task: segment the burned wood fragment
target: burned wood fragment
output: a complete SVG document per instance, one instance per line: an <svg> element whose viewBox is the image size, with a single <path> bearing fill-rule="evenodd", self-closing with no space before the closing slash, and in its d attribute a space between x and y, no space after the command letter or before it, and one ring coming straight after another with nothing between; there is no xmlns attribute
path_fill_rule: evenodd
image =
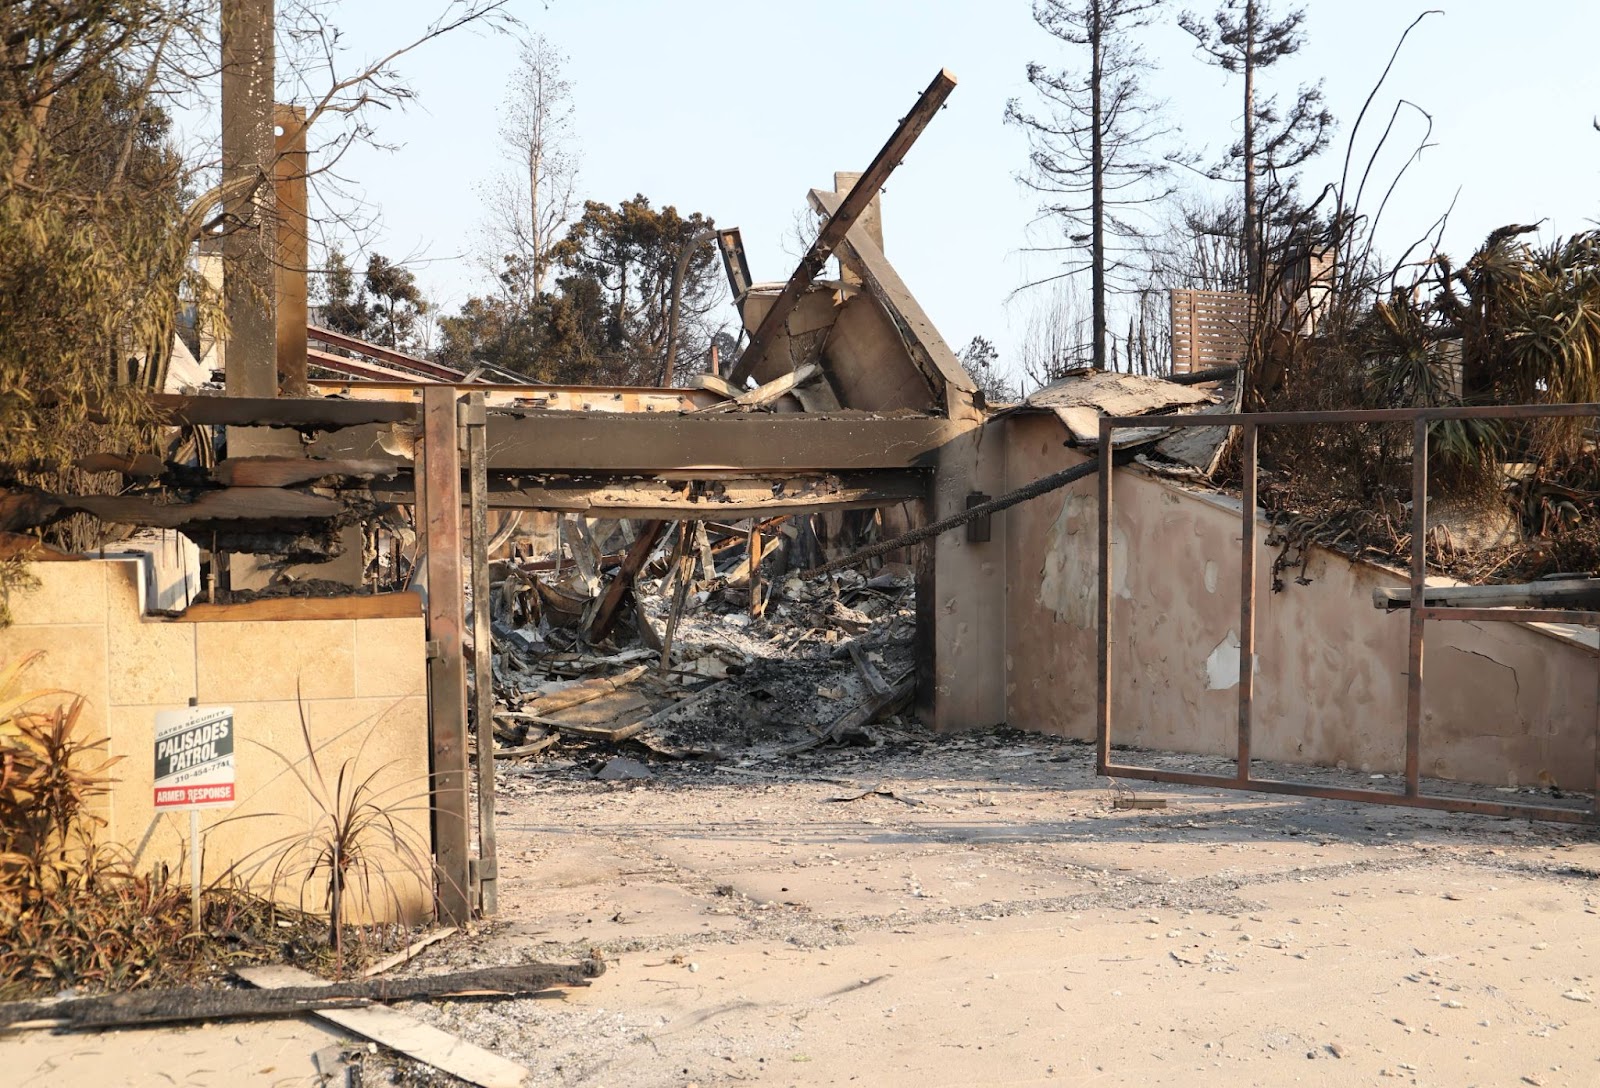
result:
<svg viewBox="0 0 1600 1088"><path fill-rule="evenodd" d="M166 467L161 458L151 454L132 454L96 453L78 457L74 463L76 468L89 473L115 472L125 476L141 478L156 478L164 474Z"/></svg>
<svg viewBox="0 0 1600 1088"><path fill-rule="evenodd" d="M796 369L756 388L737 395L731 400L720 402L698 410L699 413L715 413L757 409L767 407L805 383L821 375L821 368L815 364L807 363Z"/></svg>
<svg viewBox="0 0 1600 1088"><path fill-rule="evenodd" d="M495 748L493 752L494 758L521 758L537 754L555 745L559 739L558 734L552 733L535 741L524 744L503 748Z"/></svg>
<svg viewBox="0 0 1600 1088"><path fill-rule="evenodd" d="M212 473L212 478L224 486L281 487L304 483L330 476L370 479L393 477L400 469L399 461L372 459L351 459L323 460L293 457L256 456L225 459Z"/></svg>
<svg viewBox="0 0 1600 1088"><path fill-rule="evenodd" d="M242 521L273 522L282 519L320 519L336 517L346 508L337 500L276 487L232 487L202 493L191 502L160 503L143 496L62 496L63 507L92 514L104 521L176 530L200 522Z"/></svg>
<svg viewBox="0 0 1600 1088"><path fill-rule="evenodd" d="M882 698L891 694L892 688L868 659L858 643L853 641L847 645L847 652L861 674L871 694L875 697Z"/></svg>
<svg viewBox="0 0 1600 1088"><path fill-rule="evenodd" d="M910 702L916 692L916 679L914 671L903 676L885 694L875 694L838 717L820 734L781 751L783 755L794 755L827 744L838 744L863 730L865 726L880 718L896 712Z"/></svg>
<svg viewBox="0 0 1600 1088"><path fill-rule="evenodd" d="M320 1009L348 1008L395 1001L432 1000L454 996L513 996L537 993L556 988L586 986L604 971L603 961L591 960L574 965L539 963L509 967L486 968L418 978L374 979L262 990L219 989L192 987L125 993L52 1002L27 1002L0 1005L0 1028L50 1027L66 1031L188 1021L292 1016Z"/></svg>
<svg viewBox="0 0 1600 1088"><path fill-rule="evenodd" d="M692 574L693 557L689 550L690 531L688 522L680 523L678 537L671 566L675 573L676 581L673 587L673 597L662 640L660 671L664 676L671 664L671 650L677 627L682 615Z"/></svg>
<svg viewBox="0 0 1600 1088"><path fill-rule="evenodd" d="M624 687L643 676L648 670L648 666L637 666L613 677L599 677L577 682L558 691L539 697L524 705L522 713L528 715L543 715L570 708L593 700ZM506 712L497 712L503 716L511 716Z"/></svg>
<svg viewBox="0 0 1600 1088"><path fill-rule="evenodd" d="M0 488L0 531L11 532L39 527L50 523L63 513L63 504L57 497L41 490L29 487Z"/></svg>
<svg viewBox="0 0 1600 1088"><path fill-rule="evenodd" d="M587 634L589 641L594 642L605 638L613 626L624 595L630 591L634 580L670 524L664 521L652 521L647 523L623 560L621 568L614 577L593 616Z"/></svg>

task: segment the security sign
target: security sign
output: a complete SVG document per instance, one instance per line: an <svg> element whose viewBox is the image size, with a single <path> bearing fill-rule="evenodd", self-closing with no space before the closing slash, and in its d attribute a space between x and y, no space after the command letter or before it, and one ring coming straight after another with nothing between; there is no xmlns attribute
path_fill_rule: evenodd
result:
<svg viewBox="0 0 1600 1088"><path fill-rule="evenodd" d="M155 724L155 750L154 805L156 809L218 807L231 805L235 799L234 732L233 708L229 707L190 707L183 710L158 712Z"/></svg>

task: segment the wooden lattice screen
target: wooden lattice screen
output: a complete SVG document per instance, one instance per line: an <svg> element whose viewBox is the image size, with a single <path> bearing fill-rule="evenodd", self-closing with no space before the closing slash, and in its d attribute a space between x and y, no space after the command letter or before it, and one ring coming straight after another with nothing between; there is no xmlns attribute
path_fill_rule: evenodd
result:
<svg viewBox="0 0 1600 1088"><path fill-rule="evenodd" d="M1245 293L1184 289L1173 289L1170 293L1172 345L1172 372L1178 374L1194 372L1213 367L1242 364L1246 358L1250 331L1251 300Z"/></svg>

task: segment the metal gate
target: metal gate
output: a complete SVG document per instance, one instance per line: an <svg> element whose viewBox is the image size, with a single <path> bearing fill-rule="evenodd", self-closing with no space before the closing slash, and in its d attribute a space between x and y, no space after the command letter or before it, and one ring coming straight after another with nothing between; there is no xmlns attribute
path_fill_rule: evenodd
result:
<svg viewBox="0 0 1600 1088"><path fill-rule="evenodd" d="M1525 608L1475 608L1428 606L1425 601L1428 456L1428 423L1441 420L1600 417L1600 404L1577 404L1261 413L1162 417L1161 425L1177 427L1238 427L1242 479L1242 528L1239 692L1236 773L1233 777L1112 763L1111 661L1113 560L1112 535L1114 471L1099 471L1097 734L1097 770L1100 775L1271 793L1577 823L1600 822L1600 716L1597 712L1594 787L1588 809L1499 802L1424 794L1420 787L1424 633L1427 621L1499 621L1579 624L1600 627L1600 612ZM1414 428L1412 478L1413 507L1410 569L1408 698L1405 725L1404 793L1336 787L1256 777L1250 772L1255 651L1258 428L1267 425L1353 424L1411 422ZM1112 432L1123 427L1150 428L1150 417L1107 417L1100 420L1099 464L1112 464Z"/></svg>

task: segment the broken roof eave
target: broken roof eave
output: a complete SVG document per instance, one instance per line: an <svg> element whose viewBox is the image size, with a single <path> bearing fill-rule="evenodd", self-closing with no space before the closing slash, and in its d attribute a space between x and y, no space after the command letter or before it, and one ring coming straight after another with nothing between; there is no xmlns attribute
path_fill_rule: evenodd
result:
<svg viewBox="0 0 1600 1088"><path fill-rule="evenodd" d="M1021 404L995 412L990 418L1003 418L1013 414L1047 412L1056 416L1076 446L1098 447L1101 422L1106 417L1121 418L1122 424L1111 434L1114 449L1151 448L1154 453L1207 475L1213 471L1231 431L1225 425L1214 428L1172 427L1159 422L1163 416L1225 413L1238 410L1236 388L1205 388L1139 375L1085 369L1073 372L1028 396Z"/></svg>

